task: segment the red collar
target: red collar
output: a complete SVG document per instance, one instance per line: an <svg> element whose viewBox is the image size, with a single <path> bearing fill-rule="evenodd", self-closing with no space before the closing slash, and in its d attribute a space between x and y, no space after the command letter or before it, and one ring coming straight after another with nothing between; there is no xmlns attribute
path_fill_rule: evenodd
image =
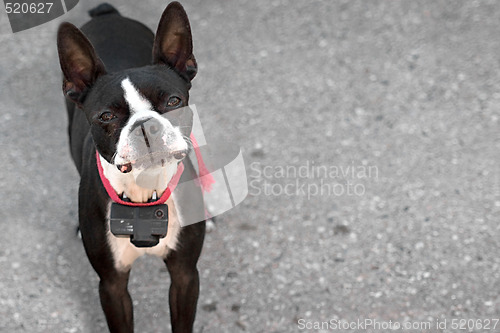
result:
<svg viewBox="0 0 500 333"><path fill-rule="evenodd" d="M136 203L123 201L114 190L109 181L104 174L103 168L101 164L100 157L99 153L96 150L96 155L97 165L99 173L102 183L106 190L110 198L115 202L124 205L136 207L141 207L158 205L163 204L166 202L175 189L184 170L184 166L182 162L178 165L177 171L169 183L166 190L164 191L162 195L157 201L144 203Z"/></svg>

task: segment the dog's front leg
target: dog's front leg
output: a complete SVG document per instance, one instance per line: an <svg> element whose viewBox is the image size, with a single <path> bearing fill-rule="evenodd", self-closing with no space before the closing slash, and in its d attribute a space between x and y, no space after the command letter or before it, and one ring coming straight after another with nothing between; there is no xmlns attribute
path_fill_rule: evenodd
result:
<svg viewBox="0 0 500 333"><path fill-rule="evenodd" d="M133 333L133 310L132 301L129 293L127 287L130 271L124 273L115 271L108 276L102 277L99 286L99 293L102 307L105 314L110 332L129 333Z"/></svg>
<svg viewBox="0 0 500 333"><path fill-rule="evenodd" d="M90 262L100 279L99 288L100 301L107 321L110 332L129 333L133 333L133 310L131 298L127 288L131 268L119 270L115 267L115 261L113 257L113 253L109 245L107 237L107 202L105 198L99 200L99 195L104 196L102 193L94 196L86 195L87 186L84 185L80 187L79 209L80 221L80 229L84 246Z"/></svg>
<svg viewBox="0 0 500 333"><path fill-rule="evenodd" d="M100 279L99 290L101 305L104 312L109 329L111 333L131 333L134 331L133 318L133 307L131 298L127 288L130 273L130 269L121 271L116 270L112 259L112 255L106 245L97 246L97 244L105 244L105 236L100 238L101 233L97 233L90 237L86 237L87 233L82 232L82 238L90 260Z"/></svg>
<svg viewBox="0 0 500 333"><path fill-rule="evenodd" d="M196 311L199 292L199 276L197 268L197 262L201 253L205 232L205 221L183 227L180 231L178 238L178 246L176 250L171 250L165 260L171 279L171 284L169 292L169 300L172 332L177 333L188 333L192 332ZM178 192L179 199L182 199L183 192ZM183 216L188 216L189 211L185 211ZM196 199L191 195L191 202ZM201 192L200 196L197 200L201 199Z"/></svg>
<svg viewBox="0 0 500 333"><path fill-rule="evenodd" d="M195 317L197 303L199 292L199 277L197 268L194 266L189 267L178 262L173 258L175 255L168 258L167 265L171 278L171 284L169 292L169 300L172 332L179 333L192 332L193 324Z"/></svg>

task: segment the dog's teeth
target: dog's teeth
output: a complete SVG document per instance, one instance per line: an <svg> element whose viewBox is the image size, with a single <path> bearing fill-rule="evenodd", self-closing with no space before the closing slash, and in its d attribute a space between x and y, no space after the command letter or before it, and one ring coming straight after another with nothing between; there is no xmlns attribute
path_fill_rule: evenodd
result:
<svg viewBox="0 0 500 333"><path fill-rule="evenodd" d="M127 197L125 193L123 191L122 198L123 199L127 199Z"/></svg>
<svg viewBox="0 0 500 333"><path fill-rule="evenodd" d="M152 200L156 201L157 199L157 193L155 190L152 195Z"/></svg>

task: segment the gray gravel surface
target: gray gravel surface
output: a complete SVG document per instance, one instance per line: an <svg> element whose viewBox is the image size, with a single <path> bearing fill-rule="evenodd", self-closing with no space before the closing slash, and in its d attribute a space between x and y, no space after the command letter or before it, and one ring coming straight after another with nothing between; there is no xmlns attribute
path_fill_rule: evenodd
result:
<svg viewBox="0 0 500 333"><path fill-rule="evenodd" d="M199 267L202 280L195 332L298 332L317 323L371 319L382 323L431 323L431 328L404 330L410 332L464 332L451 326L453 319L500 319L500 75L500 1L252 1L183 1L192 25L195 52L200 68L192 89L191 102L197 104L205 131L225 129L243 149L251 192L243 203L220 217L215 230L208 234ZM0 332L105 332L105 320L99 305L96 277L75 234L78 175L69 158L66 125L54 35L62 19L81 25L87 20L86 11L99 2L83 0L75 9L56 21L14 35L0 34L0 159L3 165L0 174ZM169 332L168 274L160 260L146 256L135 263L130 282L137 332ZM158 1L111 1L122 13L155 28L166 2ZM335 330L345 332L389 332L369 326ZM479 329L476 323L474 332L500 332L500 324L493 330ZM327 332L326 326L308 331ZM7 24L3 12L1 26Z"/></svg>

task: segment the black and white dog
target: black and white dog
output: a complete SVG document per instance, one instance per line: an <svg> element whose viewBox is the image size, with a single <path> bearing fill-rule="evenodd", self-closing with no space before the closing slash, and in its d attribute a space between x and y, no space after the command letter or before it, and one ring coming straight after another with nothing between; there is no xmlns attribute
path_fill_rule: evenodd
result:
<svg viewBox="0 0 500 333"><path fill-rule="evenodd" d="M80 29L69 23L60 24L57 38L58 50L63 77L63 91L66 96L71 154L81 178L79 193L79 224L84 246L90 262L100 278L99 294L110 332L133 332L133 315L132 302L127 287L131 266L135 259L144 254L152 254L161 257L165 262L171 277L169 297L172 328L174 332L192 332L199 291L199 277L196 265L201 251L205 233L205 221L182 227L182 219L191 214L190 209L204 209L201 190L189 191L189 197L181 191L173 191L173 186L185 177L196 177L195 168L186 156L192 147L189 138L192 124L189 113L184 122L180 120L187 108L191 81L197 73L197 64L192 52L192 40L189 21L180 3L172 2L163 12L155 35L141 23L121 16L116 9L105 3L90 11L92 19ZM110 231L111 206L117 202L138 206L154 206L164 202L168 206L166 236L155 241L133 242L130 237L117 237ZM163 218L163 212L156 211L156 217ZM186 202L193 206L186 208Z"/></svg>

